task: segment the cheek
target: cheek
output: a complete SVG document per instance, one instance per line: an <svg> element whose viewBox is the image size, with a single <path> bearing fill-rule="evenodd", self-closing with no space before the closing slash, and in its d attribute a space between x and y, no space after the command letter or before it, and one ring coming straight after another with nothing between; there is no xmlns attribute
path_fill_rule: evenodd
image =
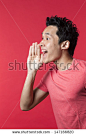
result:
<svg viewBox="0 0 86 135"><path fill-rule="evenodd" d="M51 50L50 55L51 55L53 59L57 59L60 58L62 53L61 54L61 49L57 47L53 48L55 49L52 48L52 52Z"/></svg>
<svg viewBox="0 0 86 135"><path fill-rule="evenodd" d="M51 51L55 49L55 43L54 45L53 41L52 41L47 44L47 48L50 52L51 49Z"/></svg>
<svg viewBox="0 0 86 135"><path fill-rule="evenodd" d="M61 50L59 45L54 43L52 40L51 43L50 41L47 45L47 48L49 52L50 55L57 56L57 58L60 54L61 56Z"/></svg>

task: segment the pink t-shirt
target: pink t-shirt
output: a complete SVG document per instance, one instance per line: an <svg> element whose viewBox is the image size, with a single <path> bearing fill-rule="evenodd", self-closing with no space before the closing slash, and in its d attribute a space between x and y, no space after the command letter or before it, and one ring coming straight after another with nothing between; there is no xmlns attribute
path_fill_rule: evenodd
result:
<svg viewBox="0 0 86 135"><path fill-rule="evenodd" d="M49 92L50 97L52 105L53 110L55 117L58 129L86 129L86 61L73 58L72 64L71 65L68 70L61 71L56 68L56 65L54 65L54 68L50 68L43 77L40 82L37 86L40 89L46 92Z"/></svg>

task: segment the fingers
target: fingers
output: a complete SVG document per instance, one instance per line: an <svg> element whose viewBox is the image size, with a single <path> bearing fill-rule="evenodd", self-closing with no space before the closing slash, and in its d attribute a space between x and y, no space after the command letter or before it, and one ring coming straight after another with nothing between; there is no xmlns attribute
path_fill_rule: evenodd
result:
<svg viewBox="0 0 86 135"><path fill-rule="evenodd" d="M41 54L41 60L40 60L43 64L43 54Z"/></svg>
<svg viewBox="0 0 86 135"><path fill-rule="evenodd" d="M38 43L37 52L38 57L40 57L40 45Z"/></svg>
<svg viewBox="0 0 86 135"><path fill-rule="evenodd" d="M35 42L35 55L39 55L37 56L40 57L40 46L41 45L37 44L37 42Z"/></svg>
<svg viewBox="0 0 86 135"><path fill-rule="evenodd" d="M35 43L33 43L32 46L32 56L36 55L35 54Z"/></svg>
<svg viewBox="0 0 86 135"><path fill-rule="evenodd" d="M35 44L35 55L37 55L37 41Z"/></svg>
<svg viewBox="0 0 86 135"><path fill-rule="evenodd" d="M29 51L29 56L32 56L32 50L31 45Z"/></svg>
<svg viewBox="0 0 86 135"><path fill-rule="evenodd" d="M29 56L35 57L33 56L37 55L38 55L39 58L40 56L40 46L41 45L37 44L37 42L33 43L32 42L32 46L30 46L29 52Z"/></svg>
<svg viewBox="0 0 86 135"><path fill-rule="evenodd" d="M30 54L28 55L33 57L35 54L35 43L33 43L31 47L30 45L29 53Z"/></svg>

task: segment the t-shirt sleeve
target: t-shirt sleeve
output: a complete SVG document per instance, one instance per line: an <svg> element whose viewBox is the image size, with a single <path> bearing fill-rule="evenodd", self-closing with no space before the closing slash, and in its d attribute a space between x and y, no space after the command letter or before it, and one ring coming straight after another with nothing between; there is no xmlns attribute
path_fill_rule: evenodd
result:
<svg viewBox="0 0 86 135"><path fill-rule="evenodd" d="M46 92L48 92L47 83L48 85L47 81L49 78L48 72L44 74L44 75L37 86L36 87Z"/></svg>

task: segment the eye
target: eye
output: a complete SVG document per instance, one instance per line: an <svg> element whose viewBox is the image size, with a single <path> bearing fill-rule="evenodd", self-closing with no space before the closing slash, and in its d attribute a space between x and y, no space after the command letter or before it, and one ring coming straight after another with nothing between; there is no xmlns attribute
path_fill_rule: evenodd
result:
<svg viewBox="0 0 86 135"><path fill-rule="evenodd" d="M49 40L49 38L46 38L46 40ZM42 41L44 39L42 36Z"/></svg>
<svg viewBox="0 0 86 135"><path fill-rule="evenodd" d="M45 38L48 40L49 40L49 38Z"/></svg>

